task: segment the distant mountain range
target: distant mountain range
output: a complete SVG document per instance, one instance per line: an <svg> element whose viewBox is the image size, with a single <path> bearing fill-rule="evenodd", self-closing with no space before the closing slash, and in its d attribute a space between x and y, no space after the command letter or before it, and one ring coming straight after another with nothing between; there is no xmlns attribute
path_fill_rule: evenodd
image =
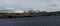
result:
<svg viewBox="0 0 60 26"><path fill-rule="evenodd" d="M6 9L0 9L0 13L44 13L48 13L46 11L42 11L42 12L41 11L37 9L35 10L33 9L24 11L18 10L14 10L8 9L10 10ZM54 12L48 12L51 13L60 13L60 11L56 11Z"/></svg>
<svg viewBox="0 0 60 26"><path fill-rule="evenodd" d="M41 11L38 9L31 9L23 11L22 11L18 9L14 10L16 9L7 9L3 7L0 7L0 14L1 12L4 13L47 13L47 11ZM48 12L51 13L60 13L60 11L56 11L54 12ZM55 6L57 4L54 4L50 6Z"/></svg>

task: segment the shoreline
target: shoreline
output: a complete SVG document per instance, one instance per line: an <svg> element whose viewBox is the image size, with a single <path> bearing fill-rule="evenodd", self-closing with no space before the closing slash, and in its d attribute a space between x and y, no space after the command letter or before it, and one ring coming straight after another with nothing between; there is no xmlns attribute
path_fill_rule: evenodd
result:
<svg viewBox="0 0 60 26"><path fill-rule="evenodd" d="M56 14L49 13L37 14L33 14L21 13L0 13L0 18L23 18L32 17L36 17L47 16L60 16L60 15Z"/></svg>

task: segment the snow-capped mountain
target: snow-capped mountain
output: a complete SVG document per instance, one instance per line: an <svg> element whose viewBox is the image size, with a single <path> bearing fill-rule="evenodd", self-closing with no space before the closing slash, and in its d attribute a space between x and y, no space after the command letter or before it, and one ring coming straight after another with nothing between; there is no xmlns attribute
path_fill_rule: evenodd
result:
<svg viewBox="0 0 60 26"><path fill-rule="evenodd" d="M42 12L38 9L28 9L24 11L21 11L20 9L8 8L0 7L0 12L5 13L38 13Z"/></svg>
<svg viewBox="0 0 60 26"><path fill-rule="evenodd" d="M23 11L19 10L20 9L8 8L0 7L0 13L23 13Z"/></svg>
<svg viewBox="0 0 60 26"><path fill-rule="evenodd" d="M24 11L19 10L15 10L14 13L24 13Z"/></svg>
<svg viewBox="0 0 60 26"><path fill-rule="evenodd" d="M36 9L30 9L26 11L23 12L28 13L40 13L40 10Z"/></svg>

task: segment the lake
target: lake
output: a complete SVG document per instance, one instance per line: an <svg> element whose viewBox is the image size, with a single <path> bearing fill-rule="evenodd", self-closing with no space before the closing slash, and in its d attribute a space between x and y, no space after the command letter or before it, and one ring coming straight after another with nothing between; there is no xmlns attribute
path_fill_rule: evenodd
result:
<svg viewBox="0 0 60 26"><path fill-rule="evenodd" d="M0 19L0 26L60 26L60 16L42 16L40 17L35 17L23 18L14 18L4 19Z"/></svg>

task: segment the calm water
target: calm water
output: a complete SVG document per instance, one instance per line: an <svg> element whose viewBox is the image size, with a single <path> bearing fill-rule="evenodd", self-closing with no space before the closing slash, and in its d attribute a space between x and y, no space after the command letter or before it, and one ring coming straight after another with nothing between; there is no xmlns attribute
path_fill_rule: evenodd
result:
<svg viewBox="0 0 60 26"><path fill-rule="evenodd" d="M45 16L43 17L37 17L25 18L18 18L6 19L0 19L0 26L60 26L60 16Z"/></svg>

